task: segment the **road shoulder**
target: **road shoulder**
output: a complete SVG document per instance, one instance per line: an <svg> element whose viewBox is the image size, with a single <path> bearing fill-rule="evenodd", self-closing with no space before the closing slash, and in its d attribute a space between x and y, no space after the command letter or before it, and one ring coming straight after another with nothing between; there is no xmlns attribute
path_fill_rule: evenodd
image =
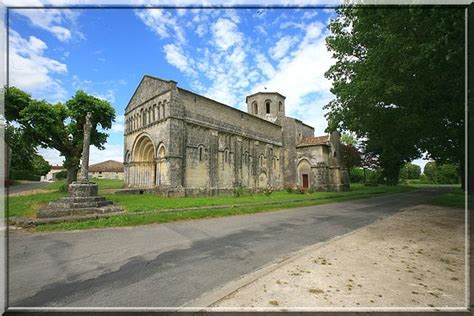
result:
<svg viewBox="0 0 474 316"><path fill-rule="evenodd" d="M358 307L372 308L389 307L428 308L465 307L465 239L464 210L430 205L419 205L345 235L309 247L280 259L254 272L206 294L190 303L186 307L251 308L305 308Z"/></svg>

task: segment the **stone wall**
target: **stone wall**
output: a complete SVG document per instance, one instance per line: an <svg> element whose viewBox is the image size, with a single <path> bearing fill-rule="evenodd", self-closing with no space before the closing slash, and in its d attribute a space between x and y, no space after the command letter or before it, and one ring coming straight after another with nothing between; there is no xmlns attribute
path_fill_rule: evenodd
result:
<svg viewBox="0 0 474 316"><path fill-rule="evenodd" d="M124 178L124 172L89 172L88 175L89 179L95 178L100 179L116 179L123 180Z"/></svg>
<svg viewBox="0 0 474 316"><path fill-rule="evenodd" d="M125 111L125 132L124 149L125 183L129 188L148 189L167 196L230 194L238 185L254 189L261 189L269 185L279 189L286 183L300 184L302 170L310 174L310 187L327 188L330 181L334 181L334 187L343 185L341 178L341 170L329 171L328 167L333 164L328 157L329 152L326 146L296 147L303 138L314 136L314 129L298 120L285 116L284 96L274 93L259 93L247 99L250 112L253 101L259 103L259 115L249 114L207 98L177 87L175 82L145 76L134 94ZM270 114L266 113L265 102L270 102ZM337 134L332 140L335 148L338 144ZM297 165L303 160L307 161L307 165ZM332 161L337 164L337 156Z"/></svg>

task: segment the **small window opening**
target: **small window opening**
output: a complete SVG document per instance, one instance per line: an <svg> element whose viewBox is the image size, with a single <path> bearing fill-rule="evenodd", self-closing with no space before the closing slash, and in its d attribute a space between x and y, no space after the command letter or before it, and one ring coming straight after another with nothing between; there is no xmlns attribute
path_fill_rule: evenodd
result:
<svg viewBox="0 0 474 316"><path fill-rule="evenodd" d="M202 161L203 159L203 149L201 146L199 149L199 161Z"/></svg>
<svg viewBox="0 0 474 316"><path fill-rule="evenodd" d="M266 104L266 113L269 114L270 114L270 104L268 101Z"/></svg>

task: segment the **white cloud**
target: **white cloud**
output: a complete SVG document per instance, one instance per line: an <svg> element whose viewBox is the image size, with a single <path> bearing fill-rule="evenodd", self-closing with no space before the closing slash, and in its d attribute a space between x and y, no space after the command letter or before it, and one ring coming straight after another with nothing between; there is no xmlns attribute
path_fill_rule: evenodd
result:
<svg viewBox="0 0 474 316"><path fill-rule="evenodd" d="M284 36L276 43L274 47L270 48L269 53L272 58L276 60L277 60L283 57L291 47L297 40L291 36Z"/></svg>
<svg viewBox="0 0 474 316"><path fill-rule="evenodd" d="M223 50L227 50L234 45L242 41L242 34L237 31L237 24L230 20L229 19L219 18L215 24L213 24L212 28L214 39L216 46Z"/></svg>
<svg viewBox="0 0 474 316"><path fill-rule="evenodd" d="M28 40L22 37L18 32L11 29L9 39L9 84L36 95L36 97L45 98L51 102L55 102L61 100L66 96L66 92L62 85L61 81L52 76L56 74L63 74L67 73L67 66L59 61L44 56L47 46L43 41L31 35Z"/></svg>
<svg viewBox="0 0 474 316"><path fill-rule="evenodd" d="M43 9L39 8L33 8L29 9L13 9L12 12L19 14L29 19L31 24L47 31L51 33L59 40L64 42L70 40L74 32L79 38L84 38L83 34L78 31L71 31L70 28L74 28L79 14L78 10L64 9L57 9L47 8ZM41 6L41 2L37 1L37 6Z"/></svg>
<svg viewBox="0 0 474 316"><path fill-rule="evenodd" d="M163 39L172 36L181 44L186 42L185 33L183 29L179 26L177 18L170 10L150 8L151 9L137 10L136 15L141 19L143 23L149 27L153 32Z"/></svg>
<svg viewBox="0 0 474 316"><path fill-rule="evenodd" d="M115 93L112 89L108 89L104 92L106 93L91 93L95 96L100 99L107 101L111 103L114 103L115 101Z"/></svg>
<svg viewBox="0 0 474 316"><path fill-rule="evenodd" d="M193 46L179 43L166 44L163 48L168 62L188 77L192 89L196 92L218 101L245 110L245 96L253 92L262 91L265 86L270 91L277 91L287 96L286 103L287 115L298 118L315 127L315 133L323 134L327 124L322 107L333 98L329 91L331 84L323 75L333 62L325 44L324 25L318 22L312 23L304 22L300 19L282 14L269 24L265 21L256 32L267 32L263 25L279 29L289 27L301 30L300 35L291 36L273 32L262 38L245 37L240 28L240 17L233 12L229 13L224 10L207 10L192 9L186 18L193 23L188 27L201 37L202 45ZM270 49L264 48L268 43L272 43ZM266 53L273 58L267 58Z"/></svg>
<svg viewBox="0 0 474 316"><path fill-rule="evenodd" d="M255 56L255 60L258 68L263 74L265 77L269 78L273 77L275 73L275 69L272 65L263 54L259 53Z"/></svg>
<svg viewBox="0 0 474 316"><path fill-rule="evenodd" d="M294 116L301 119L315 127L317 133L321 133L327 125L322 108L325 104L331 100L332 96L329 91L331 84L329 80L324 77L324 74L333 62L325 44L325 38L322 32L324 26L319 23L313 23L306 26L306 33L303 39L295 50L291 51L290 56L280 61L274 74L271 78L260 83L252 92L262 91L265 86L270 91L277 91L286 96L286 109L287 115ZM318 97L312 102L307 101L307 96Z"/></svg>
<svg viewBox="0 0 474 316"><path fill-rule="evenodd" d="M318 15L318 11L314 9L310 11L306 11L303 15L302 19L310 19Z"/></svg>
<svg viewBox="0 0 474 316"><path fill-rule="evenodd" d="M123 133L124 131L124 115L117 115L116 118L115 122L112 125L111 132L116 133Z"/></svg>
<svg viewBox="0 0 474 316"><path fill-rule="evenodd" d="M169 63L177 68L184 73L192 75L195 75L195 71L193 70L188 62L188 59L181 48L174 44L168 44L163 47L163 48L165 55L165 57L168 62Z"/></svg>

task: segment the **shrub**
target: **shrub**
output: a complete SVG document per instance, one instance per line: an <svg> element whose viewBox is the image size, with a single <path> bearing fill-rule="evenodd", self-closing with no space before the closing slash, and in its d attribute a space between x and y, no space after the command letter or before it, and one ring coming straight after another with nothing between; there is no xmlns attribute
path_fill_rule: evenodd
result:
<svg viewBox="0 0 474 316"><path fill-rule="evenodd" d="M273 192L274 189L273 188L271 185L268 185L263 191L263 192L266 196L270 196Z"/></svg>
<svg viewBox="0 0 474 316"><path fill-rule="evenodd" d="M245 186L239 185L235 187L234 187L233 191L233 195L236 197L244 196L246 195L251 196L253 195L253 191Z"/></svg>
<svg viewBox="0 0 474 316"><path fill-rule="evenodd" d="M360 183L364 181L364 172L362 168L354 168L350 170L349 174L350 182L353 183Z"/></svg>
<svg viewBox="0 0 474 316"><path fill-rule="evenodd" d="M31 170L10 170L10 178L13 180L23 180L36 181L40 181L41 176L33 173Z"/></svg>
<svg viewBox="0 0 474 316"><path fill-rule="evenodd" d="M67 171L63 170L65 171L61 171L55 174L55 178L59 180L64 179L68 178L67 177Z"/></svg>
<svg viewBox="0 0 474 316"><path fill-rule="evenodd" d="M290 183L285 183L284 187L287 192L288 193L290 194L294 192L296 188L295 184L292 182L288 182Z"/></svg>
<svg viewBox="0 0 474 316"><path fill-rule="evenodd" d="M305 194L307 190L308 189L301 187L303 186L299 186L298 188L297 186L296 193L299 194Z"/></svg>
<svg viewBox="0 0 474 316"><path fill-rule="evenodd" d="M63 184L59 186L58 190L59 192L68 193L68 188L67 184Z"/></svg>

